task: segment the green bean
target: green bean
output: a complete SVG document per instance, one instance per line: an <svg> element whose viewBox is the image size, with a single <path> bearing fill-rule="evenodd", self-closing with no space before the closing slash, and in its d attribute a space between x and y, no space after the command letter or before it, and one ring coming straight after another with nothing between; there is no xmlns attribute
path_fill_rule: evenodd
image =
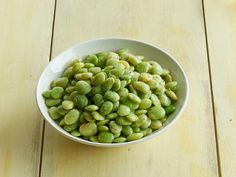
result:
<svg viewBox="0 0 236 177"><path fill-rule="evenodd" d="M100 132L98 135L98 141L101 143L112 143L114 139L114 135L112 133L108 132Z"/></svg>
<svg viewBox="0 0 236 177"><path fill-rule="evenodd" d="M65 94L63 97L63 100L69 100L69 94Z"/></svg>
<svg viewBox="0 0 236 177"><path fill-rule="evenodd" d="M79 63L75 63L73 66L72 70L74 74L79 73L81 72L79 71L83 68L84 64L85 63L77 62Z"/></svg>
<svg viewBox="0 0 236 177"><path fill-rule="evenodd" d="M120 105L117 112L120 116L125 116L129 114L130 112L130 108L128 106L124 105Z"/></svg>
<svg viewBox="0 0 236 177"><path fill-rule="evenodd" d="M91 80L93 85L100 85L104 83L106 78L106 76L104 72L101 72L97 74L93 77L92 76L92 80Z"/></svg>
<svg viewBox="0 0 236 177"><path fill-rule="evenodd" d="M81 133L77 130L73 130L72 132L71 130L71 135L77 137L81 136Z"/></svg>
<svg viewBox="0 0 236 177"><path fill-rule="evenodd" d="M98 125L98 131L101 132L105 131L109 131L109 128L108 127L104 125L100 125L99 127Z"/></svg>
<svg viewBox="0 0 236 177"><path fill-rule="evenodd" d="M115 138L113 142L118 143L122 143L126 141L126 138L124 137L117 137L119 138Z"/></svg>
<svg viewBox="0 0 236 177"><path fill-rule="evenodd" d="M148 113L147 112L147 110L139 110L135 111L135 114L138 116L144 114Z"/></svg>
<svg viewBox="0 0 236 177"><path fill-rule="evenodd" d="M58 108L57 111L59 114L63 116L67 113L68 113L68 110L65 110L61 104L60 106L56 107Z"/></svg>
<svg viewBox="0 0 236 177"><path fill-rule="evenodd" d="M171 103L171 101L169 97L168 98L166 94L161 94L159 95L158 95L160 102L162 106L169 106Z"/></svg>
<svg viewBox="0 0 236 177"><path fill-rule="evenodd" d="M121 81L119 79L115 79L115 81L112 87L113 90L118 91L120 89L121 85Z"/></svg>
<svg viewBox="0 0 236 177"><path fill-rule="evenodd" d="M120 83L120 89L124 88L127 84L127 81L126 80L122 80Z"/></svg>
<svg viewBox="0 0 236 177"><path fill-rule="evenodd" d="M138 80L144 82L150 82L153 78L153 76L151 74L147 73L141 73L139 76Z"/></svg>
<svg viewBox="0 0 236 177"><path fill-rule="evenodd" d="M101 68L99 67L91 67L93 68L89 68L88 71L93 74L95 75L101 72Z"/></svg>
<svg viewBox="0 0 236 177"><path fill-rule="evenodd" d="M162 122L162 125L165 121L166 123L167 118L166 117L159 120Z"/></svg>
<svg viewBox="0 0 236 177"><path fill-rule="evenodd" d="M64 128L65 131L70 132L74 130L78 127L78 123L77 122L73 124L67 125L66 123L63 128Z"/></svg>
<svg viewBox="0 0 236 177"><path fill-rule="evenodd" d="M68 78L66 77L60 77L62 78L58 78L53 81L51 85L52 88L56 87L60 87L65 88L67 86L68 82Z"/></svg>
<svg viewBox="0 0 236 177"><path fill-rule="evenodd" d="M113 66L114 67L117 63L118 65L118 60L113 58L108 58L106 61L106 66Z"/></svg>
<svg viewBox="0 0 236 177"><path fill-rule="evenodd" d="M118 117L117 116L116 121L118 124L123 126L124 125L131 125L132 123L128 118L124 117Z"/></svg>
<svg viewBox="0 0 236 177"><path fill-rule="evenodd" d="M141 101L141 99L136 95L132 93L129 93L128 96L131 101L135 103L140 103Z"/></svg>
<svg viewBox="0 0 236 177"><path fill-rule="evenodd" d="M97 86L93 87L91 91L86 95L88 96L93 96L97 94L103 94L103 90L101 86Z"/></svg>
<svg viewBox="0 0 236 177"><path fill-rule="evenodd" d="M105 120L101 120L97 122L97 126L102 125L104 125L108 123L110 121L107 119L103 119ZM110 114L109 113L109 115L110 115Z"/></svg>
<svg viewBox="0 0 236 177"><path fill-rule="evenodd" d="M51 90L46 90L48 91L44 91L42 94L44 98L50 98L51 96Z"/></svg>
<svg viewBox="0 0 236 177"><path fill-rule="evenodd" d="M76 86L68 86L65 90L66 93L71 93L76 90L75 87Z"/></svg>
<svg viewBox="0 0 236 177"><path fill-rule="evenodd" d="M116 113L112 113L106 116L107 119L114 119L119 116L118 115L117 113Z"/></svg>
<svg viewBox="0 0 236 177"><path fill-rule="evenodd" d="M92 73L88 72L86 73L79 73L74 76L75 79L80 80L85 80L89 79L94 75Z"/></svg>
<svg viewBox="0 0 236 177"><path fill-rule="evenodd" d="M114 134L117 134L121 132L122 128L122 126L118 124L114 121L110 121L108 125L109 125L109 126L110 131Z"/></svg>
<svg viewBox="0 0 236 177"><path fill-rule="evenodd" d="M64 92L64 89L61 87L54 87L51 92L51 97L55 99L61 98Z"/></svg>
<svg viewBox="0 0 236 177"><path fill-rule="evenodd" d="M174 105L170 105L166 107L165 106L165 111L167 115L170 114L176 110L176 107Z"/></svg>
<svg viewBox="0 0 236 177"><path fill-rule="evenodd" d="M65 122L66 125L70 125L75 123L79 120L80 112L78 111L79 110L73 109L71 110L66 114L64 118Z"/></svg>
<svg viewBox="0 0 236 177"><path fill-rule="evenodd" d="M73 102L69 100L66 100L62 102L62 105L63 109L68 110L72 109L74 107L74 103Z"/></svg>
<svg viewBox="0 0 236 177"><path fill-rule="evenodd" d="M46 99L45 102L46 105L50 107L58 105L61 103L61 99Z"/></svg>
<svg viewBox="0 0 236 177"><path fill-rule="evenodd" d="M131 65L135 66L141 62L139 58L131 54L127 54L125 58L123 58L131 64Z"/></svg>
<svg viewBox="0 0 236 177"><path fill-rule="evenodd" d="M151 67L150 67L148 72L152 74L156 74L161 75L162 73L162 69L163 71L162 67L158 64L159 63L153 62Z"/></svg>
<svg viewBox="0 0 236 177"><path fill-rule="evenodd" d="M96 105L91 105L87 106L84 108L85 110L90 112L98 110L100 108Z"/></svg>
<svg viewBox="0 0 236 177"><path fill-rule="evenodd" d="M141 130L140 133L143 133L144 136L150 135L152 133L152 129L150 128L146 128L148 129Z"/></svg>
<svg viewBox="0 0 236 177"><path fill-rule="evenodd" d="M143 133L134 133L132 134L127 137L127 141L132 141L140 139L143 137Z"/></svg>
<svg viewBox="0 0 236 177"><path fill-rule="evenodd" d="M78 91L75 91L71 92L67 100L72 100L78 95Z"/></svg>
<svg viewBox="0 0 236 177"><path fill-rule="evenodd" d="M159 120L152 120L151 123L151 128L154 130L160 129L162 126L162 122Z"/></svg>
<svg viewBox="0 0 236 177"><path fill-rule="evenodd" d="M125 68L125 69L129 69L130 66L128 62L124 60L119 60L119 63L123 65Z"/></svg>
<svg viewBox="0 0 236 177"><path fill-rule="evenodd" d="M165 84L166 89L171 89L171 90L176 88L177 86L177 82L175 81L171 81L173 82L169 82Z"/></svg>
<svg viewBox="0 0 236 177"><path fill-rule="evenodd" d="M98 59L96 55L91 55L87 56L84 60L85 63L91 63L95 65L97 65L98 61Z"/></svg>
<svg viewBox="0 0 236 177"><path fill-rule="evenodd" d="M97 126L95 122L87 122L89 123L85 123L80 126L79 130L81 134L81 135L89 137L90 136L91 136L95 135L98 131Z"/></svg>
<svg viewBox="0 0 236 177"><path fill-rule="evenodd" d="M94 119L97 120L104 120L104 117L102 115L95 111L94 111L91 113Z"/></svg>
<svg viewBox="0 0 236 177"><path fill-rule="evenodd" d="M151 119L147 118L143 123L140 128L143 129L147 129L151 124Z"/></svg>
<svg viewBox="0 0 236 177"><path fill-rule="evenodd" d="M98 106L101 106L104 102L103 96L100 94L96 94L93 98L94 103Z"/></svg>
<svg viewBox="0 0 236 177"><path fill-rule="evenodd" d="M75 85L77 92L78 90L78 94L84 95L90 92L91 88L91 87L87 82L83 81L79 81L76 83L76 87Z"/></svg>
<svg viewBox="0 0 236 177"><path fill-rule="evenodd" d="M87 106L88 104L88 100L86 96L82 95L78 95L74 97L76 98L73 99L74 104L80 109L81 109Z"/></svg>
<svg viewBox="0 0 236 177"><path fill-rule="evenodd" d="M122 131L121 131L124 136L128 136L132 134L133 133L133 129L129 126L122 126Z"/></svg>
<svg viewBox="0 0 236 177"><path fill-rule="evenodd" d="M161 104L159 99L158 98L155 94L152 94L150 98L151 98L153 105L157 106Z"/></svg>
<svg viewBox="0 0 236 177"><path fill-rule="evenodd" d="M143 115L138 116L138 120L133 123L132 126L133 127L141 127L145 122L146 120L147 122L147 116L145 114L141 114Z"/></svg>
<svg viewBox="0 0 236 177"><path fill-rule="evenodd" d="M118 92L119 96L122 98L127 97L129 93L128 89L126 88L121 88Z"/></svg>
<svg viewBox="0 0 236 177"><path fill-rule="evenodd" d="M121 49L117 51L117 55L118 54L121 56L130 52L129 51L127 48L123 48L125 49Z"/></svg>
<svg viewBox="0 0 236 177"><path fill-rule="evenodd" d="M138 80L138 79L140 75L139 73L134 71L134 72L131 73L131 83L133 83Z"/></svg>
<svg viewBox="0 0 236 177"><path fill-rule="evenodd" d="M58 108L56 107L51 107L48 111L49 114L51 118L55 120L60 118L61 116L58 111Z"/></svg>
<svg viewBox="0 0 236 177"><path fill-rule="evenodd" d="M120 59L119 55L117 53L113 52L107 52L109 53L105 56L109 59L112 58L118 60Z"/></svg>
<svg viewBox="0 0 236 177"><path fill-rule="evenodd" d="M148 112L148 116L150 119L155 120L160 119L165 117L165 110L160 106L155 106L151 108L150 108Z"/></svg>
<svg viewBox="0 0 236 177"><path fill-rule="evenodd" d="M173 81L172 80L172 76L169 74L163 76L162 77L166 83Z"/></svg>
<svg viewBox="0 0 236 177"><path fill-rule="evenodd" d="M95 142L99 142L98 139L98 137L96 136L90 136L89 139L90 141Z"/></svg>
<svg viewBox="0 0 236 177"><path fill-rule="evenodd" d="M127 106L132 110L134 110L138 109L139 105L138 103L135 103L128 100L129 101L125 100L125 102L123 101L122 103Z"/></svg>
<svg viewBox="0 0 236 177"><path fill-rule="evenodd" d="M59 123L59 124L62 128L65 124L65 122L63 118Z"/></svg>
<svg viewBox="0 0 236 177"><path fill-rule="evenodd" d="M139 81L137 81L133 83L133 87L137 90L143 93L145 93L149 92L150 89L148 85L143 82Z"/></svg>
<svg viewBox="0 0 236 177"><path fill-rule="evenodd" d="M115 76L117 77L115 78L117 78L121 77L124 73L124 69L119 68L115 68L111 70L110 73L111 74Z"/></svg>
<svg viewBox="0 0 236 177"><path fill-rule="evenodd" d="M113 109L112 110L113 112L118 110L120 103L121 102L114 102L113 105Z"/></svg>
<svg viewBox="0 0 236 177"><path fill-rule="evenodd" d="M138 116L136 114L131 113L125 117L130 121L134 122L138 120Z"/></svg>
<svg viewBox="0 0 236 177"><path fill-rule="evenodd" d="M94 117L92 116L90 112L85 111L85 113L84 111L82 115L86 121L91 122L95 121ZM84 121L83 123L85 123Z"/></svg>
<svg viewBox="0 0 236 177"><path fill-rule="evenodd" d="M169 90L165 90L167 91L165 92L168 97L175 101L177 101L177 99L178 99L176 95L173 91Z"/></svg>
<svg viewBox="0 0 236 177"><path fill-rule="evenodd" d="M104 96L107 100L114 102L115 102L119 101L120 97L119 94L113 91L107 91Z"/></svg>
<svg viewBox="0 0 236 177"><path fill-rule="evenodd" d="M142 130L138 127L134 127L133 130L133 132L138 133Z"/></svg>
<svg viewBox="0 0 236 177"><path fill-rule="evenodd" d="M88 69L93 67L96 66L92 63L85 63L84 66L84 68L88 68Z"/></svg>
<svg viewBox="0 0 236 177"><path fill-rule="evenodd" d="M139 105L139 109L143 109L144 110L150 108L152 104L152 101L149 99L146 98L142 99Z"/></svg>
<svg viewBox="0 0 236 177"><path fill-rule="evenodd" d="M69 67L64 71L63 76L64 77L70 78L73 77L73 67Z"/></svg>
<svg viewBox="0 0 236 177"><path fill-rule="evenodd" d="M100 114L104 116L104 115L108 115L112 110L113 109L113 105L112 102L108 101L105 101L102 105L99 111Z"/></svg>
<svg viewBox="0 0 236 177"><path fill-rule="evenodd" d="M138 94L136 90L134 89L133 85L130 84L129 87L129 91L134 94L137 95Z"/></svg>
<svg viewBox="0 0 236 177"><path fill-rule="evenodd" d="M107 79L102 85L103 90L107 91L111 89L115 81L115 79L111 77Z"/></svg>
<svg viewBox="0 0 236 177"><path fill-rule="evenodd" d="M138 64L135 66L136 71L138 71L140 73L147 73L149 69L150 65L148 62L142 62Z"/></svg>

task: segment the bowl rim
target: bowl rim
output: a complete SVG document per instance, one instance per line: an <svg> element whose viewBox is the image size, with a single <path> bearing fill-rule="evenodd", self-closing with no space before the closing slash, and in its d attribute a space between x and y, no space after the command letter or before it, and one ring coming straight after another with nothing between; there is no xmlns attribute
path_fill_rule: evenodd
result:
<svg viewBox="0 0 236 177"><path fill-rule="evenodd" d="M184 71L180 64L176 61L174 57L166 51L164 50L160 47L156 45L138 40L129 38L119 37L104 37L100 38L97 38L84 41L75 44L67 48L58 54L50 60L44 68L40 75L36 88L36 101L41 114L42 114L44 119L54 128L61 134L65 137L66 137L74 141L84 144L92 146L103 147L119 147L144 142L150 139L155 137L163 132L172 126L182 114L186 107L189 97L189 82L185 72ZM56 61L55 59L59 57L61 55L67 52L73 48L77 48L79 46L84 45L88 43L100 41L105 41L107 40L114 40L127 41L131 42L138 43L154 48L162 52L170 58L179 68L184 78L185 88L186 86L185 98L183 101L183 103L180 108L179 111L175 117L173 117L173 120L166 125L166 126L161 129L154 132L149 135L138 140L128 142L120 143L106 143L92 142L81 138L75 137L70 134L61 128L51 123L52 119L50 122L45 114L42 107L41 108L39 97L40 97L42 93L39 93L39 84L42 82L44 73L51 64Z"/></svg>

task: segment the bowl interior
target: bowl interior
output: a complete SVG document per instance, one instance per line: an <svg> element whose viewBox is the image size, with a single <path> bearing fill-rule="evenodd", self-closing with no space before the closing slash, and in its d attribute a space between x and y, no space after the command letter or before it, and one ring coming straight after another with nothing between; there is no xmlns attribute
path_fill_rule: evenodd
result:
<svg viewBox="0 0 236 177"><path fill-rule="evenodd" d="M47 121L55 128L61 133L65 136L73 140L86 144L97 146L109 147L120 146L131 144L139 142L144 141L155 136L161 132L173 123L175 119L179 116L183 109L186 103L188 95L188 83L185 74L180 66L172 57L162 50L158 48L148 44L138 41L123 39L107 38L109 39L99 39L80 43L68 49L54 58L47 66L44 70L39 80L37 87L37 102L41 112ZM48 89L50 85L51 81L61 76L62 73L69 63L76 58L82 58L88 54L92 54L103 51L116 51L122 48L127 48L136 55L141 55L145 56L148 60L152 60L156 61L164 68L170 70L173 77L178 83L178 100L176 103L176 111L170 115L168 119L164 124L162 128L148 136L136 141L123 143L111 144L96 143L87 141L80 138L74 137L65 131L51 119L48 113L47 108L44 102L44 98L41 96L42 92Z"/></svg>

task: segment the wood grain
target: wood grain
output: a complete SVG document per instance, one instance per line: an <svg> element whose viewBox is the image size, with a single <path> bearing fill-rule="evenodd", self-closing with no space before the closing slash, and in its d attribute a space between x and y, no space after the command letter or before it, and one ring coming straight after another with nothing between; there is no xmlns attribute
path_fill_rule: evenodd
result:
<svg viewBox="0 0 236 177"><path fill-rule="evenodd" d="M93 176L102 177L119 177L121 176L128 177L132 176L139 177L147 176L152 177L156 176L163 177L171 176L188 177L214 177L218 176L218 172L215 140L209 77L206 48L202 7L201 1L189 0L174 1L170 0L163 1L159 0L134 1L130 0L90 0L86 1L80 0L68 0L66 1L58 0L53 45L53 54L54 56L75 43L89 39L100 37L115 36L128 37L146 41L164 48L176 57L186 72L190 82L190 98L185 112L175 125L164 133L154 139L141 144L120 148L99 148L86 146L69 140L61 136L47 124L45 131L45 139L43 151L42 177L71 177L78 176L89 177Z"/></svg>
<svg viewBox="0 0 236 177"><path fill-rule="evenodd" d="M209 47L209 56L211 64L212 84L214 97L215 107L215 115L218 134L219 151L220 157L222 176L229 177L236 175L236 122L235 118L236 112L236 78L235 80L236 72L236 25L235 21L236 17L236 1L232 0L204 0L205 10L205 14L206 20L208 41Z"/></svg>
<svg viewBox="0 0 236 177"><path fill-rule="evenodd" d="M36 83L42 70L48 61L49 50L50 46L51 31L54 2L45 0L37 1L24 0L20 1L15 0L7 1L0 0L0 67L1 65L0 74L0 122L0 177L15 177L20 176L29 177L38 176L39 163L40 159L42 127L42 118L37 108L35 98L35 93Z"/></svg>

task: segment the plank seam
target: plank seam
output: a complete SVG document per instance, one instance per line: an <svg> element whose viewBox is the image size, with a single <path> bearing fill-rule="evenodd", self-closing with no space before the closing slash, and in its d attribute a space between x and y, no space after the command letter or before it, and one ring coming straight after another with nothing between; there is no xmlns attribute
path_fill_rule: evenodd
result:
<svg viewBox="0 0 236 177"><path fill-rule="evenodd" d="M52 53L53 42L54 36L54 32L55 20L56 14L57 0L55 0L54 3L53 16L51 35L50 43L49 56L49 62L51 61ZM41 139L41 146L40 157L39 168L38 173L38 177L41 177L42 167L43 154L44 144L45 128L45 120L43 120L43 125Z"/></svg>
<svg viewBox="0 0 236 177"><path fill-rule="evenodd" d="M204 28L205 36L206 48L207 54L208 66L209 76L210 84L211 96L211 100L213 115L214 128L215 132L216 150L218 170L219 177L222 177L221 163L220 156L219 146L218 137L217 125L215 109L214 98L213 88L212 79L211 65L210 58L209 48L207 32L207 25L205 11L204 0L202 0L202 10L203 14Z"/></svg>

